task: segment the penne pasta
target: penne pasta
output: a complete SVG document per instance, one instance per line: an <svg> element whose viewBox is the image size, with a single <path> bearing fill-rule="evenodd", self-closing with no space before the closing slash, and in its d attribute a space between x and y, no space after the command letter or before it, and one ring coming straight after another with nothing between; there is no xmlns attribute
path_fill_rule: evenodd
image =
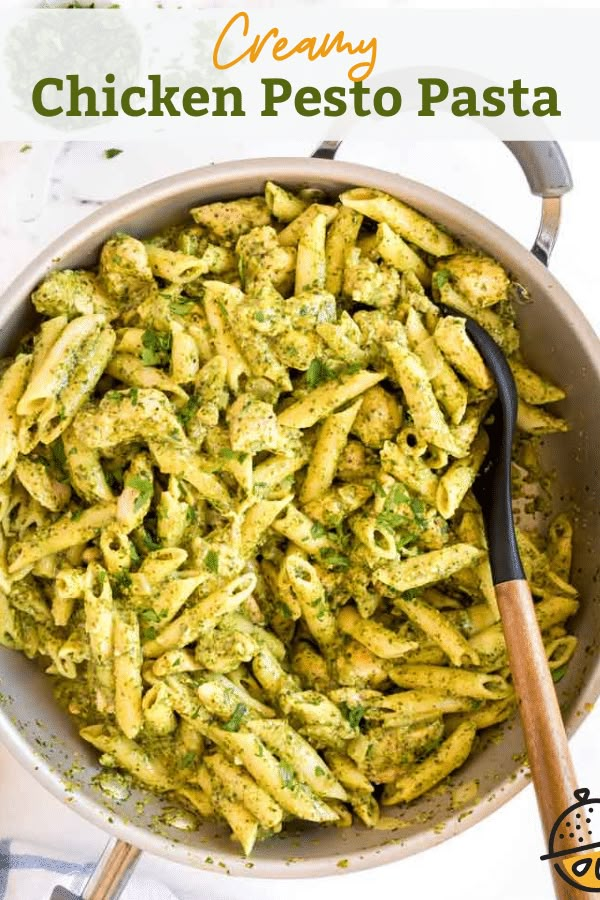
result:
<svg viewBox="0 0 600 900"><path fill-rule="evenodd" d="M120 785L120 772L165 798L162 823L191 831L201 818L224 823L245 854L295 819L339 827L394 828L398 821L381 815L380 804L409 803L441 785L470 756L477 732L509 719L517 707L495 596L481 512L473 490L487 453L495 384L466 332L464 314L482 325L506 353L518 388L521 437L515 453L515 498L525 510L535 506L535 523L517 535L553 680L563 679L578 645L568 623L579 607L578 590L570 582L577 521L562 511L543 523L545 477L531 435L565 431L569 423L548 410L565 396L560 387L532 369L520 351L512 279L495 260L461 243L402 200L372 188L351 187L338 197L268 181L262 194L206 203L191 210L192 221L172 225L145 240L117 233L102 246L97 270L51 271L31 297L41 319L0 373L0 644L35 661L52 677L61 704L78 720L81 737L101 754L102 783Z"/></svg>
<svg viewBox="0 0 600 900"><path fill-rule="evenodd" d="M458 726L454 732L428 757L422 762L416 765L413 771L400 778L384 790L382 801L383 805L390 805L402 802L409 802L426 792L463 764L470 752L476 732L475 726L471 722L467 721Z"/></svg>
<svg viewBox="0 0 600 900"><path fill-rule="evenodd" d="M376 221L385 223L395 232L432 255L439 256L448 256L457 250L457 245L449 235L442 231L432 222L399 200L381 191L364 188L353 188L340 196L341 203Z"/></svg>

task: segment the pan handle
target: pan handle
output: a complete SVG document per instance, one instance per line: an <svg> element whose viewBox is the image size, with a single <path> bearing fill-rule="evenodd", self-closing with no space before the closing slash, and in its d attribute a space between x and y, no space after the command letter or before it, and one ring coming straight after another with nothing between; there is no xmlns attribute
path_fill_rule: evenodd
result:
<svg viewBox="0 0 600 900"><path fill-rule="evenodd" d="M140 850L125 842L112 837L107 843L92 873L80 894L76 895L61 886L56 886L49 900L118 900L127 884L137 862L141 854Z"/></svg>
<svg viewBox="0 0 600 900"><path fill-rule="evenodd" d="M120 896L126 885L141 854L139 849L121 840L111 839L106 845L93 873L84 888L80 900L116 900Z"/></svg>
<svg viewBox="0 0 600 900"><path fill-rule="evenodd" d="M531 251L541 263L547 265L559 231L561 207L561 197L572 189L573 185L571 174L562 150L556 141L504 141L506 146L516 158L524 173L532 193L542 198L542 207L540 225ZM341 142L329 140L322 142L312 155L316 158L334 159Z"/></svg>

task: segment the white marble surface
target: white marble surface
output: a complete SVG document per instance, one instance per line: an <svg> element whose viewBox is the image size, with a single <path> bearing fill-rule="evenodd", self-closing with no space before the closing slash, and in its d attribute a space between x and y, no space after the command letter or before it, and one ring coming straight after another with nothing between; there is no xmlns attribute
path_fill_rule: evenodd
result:
<svg viewBox="0 0 600 900"><path fill-rule="evenodd" d="M426 900L444 895L445 900L545 900L552 894L545 867L538 858L542 848L533 792L530 786L510 803L471 830L423 854L377 870L310 882L236 881L190 870L146 855L139 871L167 884L181 898L209 897L214 900L274 900L285 893L287 900L299 900L310 894L314 900L343 896L348 900L357 900L368 891L394 895L410 890ZM0 144L0 291L46 243L105 201L143 183L191 167L230 158L265 155L303 155L314 148L282 142L267 147L256 140L242 145L217 148L189 146L122 144L123 154L107 161L102 153L108 146L91 143L39 145L20 153L21 144ZM488 142L417 144L382 147L358 138L342 148L342 157L401 172L449 192L487 215L526 244L530 244L537 227L538 202L529 196L519 169L501 145ZM598 145L573 143L565 146L577 189L566 199L562 233L551 266L600 334L597 267L597 211L600 195L597 172ZM0 747L0 834L38 842L59 852L67 847L88 861L99 855L105 836L49 795ZM580 783L599 793L600 710L593 711L571 743ZM21 897L17 900L46 900L38 897Z"/></svg>

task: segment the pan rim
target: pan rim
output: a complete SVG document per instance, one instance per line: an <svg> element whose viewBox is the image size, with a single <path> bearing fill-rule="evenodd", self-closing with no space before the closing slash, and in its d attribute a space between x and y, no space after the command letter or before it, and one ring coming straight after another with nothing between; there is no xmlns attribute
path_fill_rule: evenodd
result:
<svg viewBox="0 0 600 900"><path fill-rule="evenodd" d="M127 218L148 211L149 227L153 212L196 189L198 194L222 190L225 198L229 186L233 196L236 181L280 180L288 184L307 184L313 179L333 182L340 191L343 186L362 185L388 191L445 226L463 240L469 240L499 259L509 268L527 272L527 279L545 297L550 297L554 312L565 320L593 365L593 375L600 385L600 343L589 322L558 280L524 247L494 223L452 197L426 185L383 170L354 163L299 157L267 157L230 161L191 169L153 182L118 197L68 229L35 257L5 290L0 315L0 330L27 304L29 294L50 269L75 256L85 243L95 242L97 246ZM384 865L429 848L467 830L504 804L530 782L523 767L512 778L508 778L478 800L468 817L453 816L442 833L424 830L403 840L382 840L380 847L353 851L342 845L339 854L298 859L293 866L283 859L264 858L250 870L237 853L218 852L234 876L272 878L295 878L329 876ZM213 871L226 871L204 863L206 848L193 849L126 822L113 813L113 822L107 822L107 811L97 802L76 791L69 805L90 822L141 849L174 861ZM0 705L0 738L17 760L58 799L64 802L65 788L60 776L36 755L28 742ZM600 659L589 671L566 722L568 737L574 735L600 693ZM338 867L341 860L348 860L348 867Z"/></svg>

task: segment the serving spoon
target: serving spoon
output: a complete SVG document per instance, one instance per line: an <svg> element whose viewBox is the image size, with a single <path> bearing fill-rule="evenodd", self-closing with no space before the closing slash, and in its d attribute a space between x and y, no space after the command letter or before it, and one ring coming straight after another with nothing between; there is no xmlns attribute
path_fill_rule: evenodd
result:
<svg viewBox="0 0 600 900"><path fill-rule="evenodd" d="M496 383L499 396L492 408L493 420L488 428L490 450L472 489L482 509L488 542L490 566L508 654L508 658L524 733L529 763L545 837L549 837L554 824L565 810L572 805L577 783L561 713L535 612L532 596L519 555L512 509L511 456L517 417L518 397L513 375L502 350L490 335L469 316L447 309L448 314L461 316L466 322L466 332L480 353ZM588 895L569 886L553 868L554 887L557 900L576 900Z"/></svg>

